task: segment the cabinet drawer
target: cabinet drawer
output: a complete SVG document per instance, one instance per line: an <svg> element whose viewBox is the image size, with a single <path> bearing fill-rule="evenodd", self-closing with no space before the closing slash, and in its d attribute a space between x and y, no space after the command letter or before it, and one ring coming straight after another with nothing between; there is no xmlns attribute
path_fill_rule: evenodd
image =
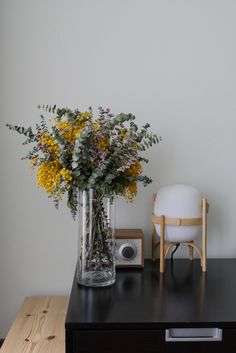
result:
<svg viewBox="0 0 236 353"><path fill-rule="evenodd" d="M100 353L191 353L236 353L236 330L232 329L222 330L222 341L202 341L198 340L194 341L186 341L166 342L165 330L95 330L88 331L84 330L72 332L72 339L70 351L65 352L68 353L89 353L93 352Z"/></svg>
<svg viewBox="0 0 236 353"><path fill-rule="evenodd" d="M168 342L165 343L163 353L221 353L236 353L236 330L226 329L222 331L222 339L218 341L213 339L214 340L206 340L206 337L196 337L196 339L182 341Z"/></svg>
<svg viewBox="0 0 236 353"><path fill-rule="evenodd" d="M164 331L150 331L122 330L101 330L97 331L73 331L73 351L68 353L90 353L94 352L99 353L158 353L158 352L162 353L162 346L165 339L164 335Z"/></svg>

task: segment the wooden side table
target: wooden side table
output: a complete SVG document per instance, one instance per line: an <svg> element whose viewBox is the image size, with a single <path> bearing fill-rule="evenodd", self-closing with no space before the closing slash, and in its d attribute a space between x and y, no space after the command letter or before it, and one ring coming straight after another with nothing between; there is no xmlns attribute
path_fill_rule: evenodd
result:
<svg viewBox="0 0 236 353"><path fill-rule="evenodd" d="M36 352L45 353L65 353L65 339L64 326L68 303L68 297L27 297L24 301L10 330L0 350L0 353L32 353Z"/></svg>

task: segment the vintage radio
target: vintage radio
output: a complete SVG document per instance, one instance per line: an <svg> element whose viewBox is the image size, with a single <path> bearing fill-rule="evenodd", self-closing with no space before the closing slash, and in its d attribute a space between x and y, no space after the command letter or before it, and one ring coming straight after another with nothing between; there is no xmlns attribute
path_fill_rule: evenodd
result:
<svg viewBox="0 0 236 353"><path fill-rule="evenodd" d="M116 263L116 267L144 267L144 237L143 233L141 229L116 229L115 232L116 243L115 248Z"/></svg>

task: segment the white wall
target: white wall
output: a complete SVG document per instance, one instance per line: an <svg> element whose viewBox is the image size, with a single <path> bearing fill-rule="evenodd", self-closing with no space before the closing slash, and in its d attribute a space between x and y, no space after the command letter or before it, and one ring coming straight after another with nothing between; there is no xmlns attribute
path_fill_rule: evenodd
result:
<svg viewBox="0 0 236 353"><path fill-rule="evenodd" d="M21 137L7 130L3 124L7 122L23 125L35 125L39 116L37 104L46 103L86 109L89 105L111 107L114 112L131 112L135 114L139 123L151 122L152 130L163 136L163 143L149 151L150 162L147 171L154 181L147 189L141 188L136 201L130 205L119 199L117 207L117 225L121 227L142 227L146 236L146 256L150 255L150 232L151 196L160 186L179 182L190 183L200 189L210 202L208 251L208 257L236 257L235 222L236 196L235 183L236 168L235 164L236 62L235 36L236 30L236 2L232 0L127 0L123 1L99 0L0 0L0 34L1 52L0 61L1 137L0 209L1 219L0 246L0 337L4 337L24 297L32 295L69 294L76 262L77 226L71 219L66 206L56 211L44 192L37 189L34 177L30 176L26 163L19 159L27 151L21 144Z"/></svg>

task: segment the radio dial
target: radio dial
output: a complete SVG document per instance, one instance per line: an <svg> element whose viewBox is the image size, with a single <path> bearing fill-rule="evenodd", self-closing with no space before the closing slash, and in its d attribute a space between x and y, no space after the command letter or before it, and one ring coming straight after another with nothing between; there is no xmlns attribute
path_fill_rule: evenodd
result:
<svg viewBox="0 0 236 353"><path fill-rule="evenodd" d="M119 249L119 255L123 260L130 261L134 259L136 257L137 253L137 249L135 245L130 243L124 243L126 244L122 244Z"/></svg>

